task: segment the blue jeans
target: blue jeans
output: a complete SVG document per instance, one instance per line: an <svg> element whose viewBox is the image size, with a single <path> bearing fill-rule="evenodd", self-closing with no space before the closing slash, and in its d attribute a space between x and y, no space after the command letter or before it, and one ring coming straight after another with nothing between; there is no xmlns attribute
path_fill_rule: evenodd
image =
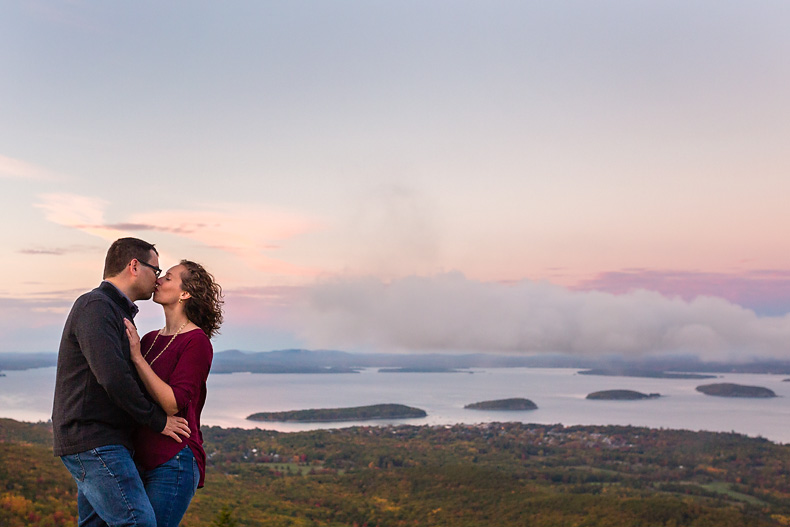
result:
<svg viewBox="0 0 790 527"><path fill-rule="evenodd" d="M146 493L154 510L158 527L177 527L188 507L196 491L200 478L200 474L194 455L189 447L185 447L171 459L151 470L139 469Z"/></svg>
<svg viewBox="0 0 790 527"><path fill-rule="evenodd" d="M62 461L77 483L78 492L79 527L157 527L154 511L147 496L130 451L122 445L107 445L76 454L61 456Z"/></svg>

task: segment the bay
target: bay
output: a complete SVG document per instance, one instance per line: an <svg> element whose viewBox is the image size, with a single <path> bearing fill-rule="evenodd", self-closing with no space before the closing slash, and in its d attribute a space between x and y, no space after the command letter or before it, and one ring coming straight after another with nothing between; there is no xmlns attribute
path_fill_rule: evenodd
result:
<svg viewBox="0 0 790 527"><path fill-rule="evenodd" d="M529 423L576 425L630 425L657 428L735 432L755 437L763 437L778 443L790 443L790 382L784 382L786 375L744 374L723 374L714 379L659 379L579 375L576 369L554 368L491 368L459 373L380 373L375 369L366 369L357 374L212 374L208 382L208 398L202 417L203 424L227 427L262 428L287 432L361 425L409 424L433 426L513 421ZM51 415L55 367L8 372L0 378L0 416L25 421L47 421ZM360 406L382 403L397 403L424 409L429 416L417 419L332 423L261 423L246 420L246 416L256 412ZM767 387L780 397L767 399L733 399L707 396L695 391L696 385L724 382ZM467 410L463 406L474 402L523 396L537 403L538 410L522 412ZM588 393L608 389L623 389L662 394L661 398L635 401L595 401L584 399Z"/></svg>

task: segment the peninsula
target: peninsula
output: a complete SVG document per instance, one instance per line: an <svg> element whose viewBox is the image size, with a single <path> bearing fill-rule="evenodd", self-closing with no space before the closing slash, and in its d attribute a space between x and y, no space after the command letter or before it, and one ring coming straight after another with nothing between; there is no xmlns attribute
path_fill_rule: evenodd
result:
<svg viewBox="0 0 790 527"><path fill-rule="evenodd" d="M465 409L484 410L517 411L534 410L538 408L534 402L528 399L522 398L511 398L505 399L477 402L464 406Z"/></svg>
<svg viewBox="0 0 790 527"><path fill-rule="evenodd" d="M660 397L660 393L653 393L647 394L631 390L616 389L614 390L608 390L593 392L587 395L585 399L594 400L638 400L656 398Z"/></svg>
<svg viewBox="0 0 790 527"><path fill-rule="evenodd" d="M714 384L703 385L696 387L696 391L712 396L746 398L771 398L776 397L776 393L767 388L756 386L752 386L740 385L732 383L718 383Z"/></svg>
<svg viewBox="0 0 790 527"><path fill-rule="evenodd" d="M360 421L382 419L402 419L427 417L427 413L423 410L398 404L379 404L375 405L343 408L298 410L277 412L262 412L253 414L247 417L247 420L273 422L329 422Z"/></svg>

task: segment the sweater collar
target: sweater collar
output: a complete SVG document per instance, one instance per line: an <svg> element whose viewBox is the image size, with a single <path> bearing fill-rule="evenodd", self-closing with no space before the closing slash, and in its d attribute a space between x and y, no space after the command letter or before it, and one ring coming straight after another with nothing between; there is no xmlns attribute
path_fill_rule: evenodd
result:
<svg viewBox="0 0 790 527"><path fill-rule="evenodd" d="M105 280L100 284L99 289L109 296L116 304L128 314L131 320L135 317L139 310L138 306L127 297L123 292L110 282Z"/></svg>

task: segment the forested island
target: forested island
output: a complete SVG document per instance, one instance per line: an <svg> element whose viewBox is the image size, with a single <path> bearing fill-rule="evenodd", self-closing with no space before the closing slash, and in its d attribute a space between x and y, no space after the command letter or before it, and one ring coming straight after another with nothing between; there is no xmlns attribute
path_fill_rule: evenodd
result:
<svg viewBox="0 0 790 527"><path fill-rule="evenodd" d="M680 373L641 369L629 368L620 368L616 369L590 369L577 372L582 375L617 376L627 377L650 378L679 379L702 379L715 378L715 375L688 373Z"/></svg>
<svg viewBox="0 0 790 527"><path fill-rule="evenodd" d="M749 386L730 383L717 383L715 384L703 385L696 387L696 390L707 395L723 397L748 398L771 398L776 397L776 393L767 388L758 386Z"/></svg>
<svg viewBox="0 0 790 527"><path fill-rule="evenodd" d="M619 527L669 526L712 527L786 527L790 519L790 446L732 433L711 433L613 426L573 426L508 423L493 423L477 425L431 426L370 426L294 433L203 427L207 464L205 488L197 493L182 523L191 527L235 526L314 526L331 527L420 525L426 527L505 527L512 526L553 527L572 525ZM76 485L60 460L52 455L51 428L46 423L30 424L0 418L0 523L3 527L60 526L76 525Z"/></svg>
<svg viewBox="0 0 790 527"><path fill-rule="evenodd" d="M637 400L657 398L660 397L660 394L654 393L647 394L631 390L616 389L614 390L608 390L593 392L587 395L585 399L596 400Z"/></svg>
<svg viewBox="0 0 790 527"><path fill-rule="evenodd" d="M463 406L465 409L484 410L520 411L533 410L538 408L534 402L528 399L522 398L510 398L505 399L477 402Z"/></svg>
<svg viewBox="0 0 790 527"><path fill-rule="evenodd" d="M248 420L274 422L328 422L361 421L381 419L402 419L427 417L427 413L423 410L399 404L379 404L366 406L342 408L297 410L276 412L262 412L253 414L247 417Z"/></svg>

